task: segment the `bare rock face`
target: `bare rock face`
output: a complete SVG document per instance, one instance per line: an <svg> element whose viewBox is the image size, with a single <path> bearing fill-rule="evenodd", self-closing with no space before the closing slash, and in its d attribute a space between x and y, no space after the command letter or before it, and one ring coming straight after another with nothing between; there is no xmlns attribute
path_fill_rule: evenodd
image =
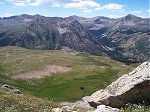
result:
<svg viewBox="0 0 150 112"><path fill-rule="evenodd" d="M119 109L110 107L108 106L103 105L99 105L95 111L93 112L121 112Z"/></svg>
<svg viewBox="0 0 150 112"><path fill-rule="evenodd" d="M7 84L5 84L2 86L2 90L3 89L7 91L12 92L17 94L21 94L20 90L15 88L15 87L12 86Z"/></svg>
<svg viewBox="0 0 150 112"><path fill-rule="evenodd" d="M103 90L99 90L92 94L88 99L89 105L96 108L99 105L106 105L111 107L120 108L124 106L128 103L143 103L150 104L150 62L146 61L148 62L145 62L139 66L131 72L122 76L118 79Z"/></svg>
<svg viewBox="0 0 150 112"><path fill-rule="evenodd" d="M53 107L52 112L63 112L62 109L58 108L54 108Z"/></svg>

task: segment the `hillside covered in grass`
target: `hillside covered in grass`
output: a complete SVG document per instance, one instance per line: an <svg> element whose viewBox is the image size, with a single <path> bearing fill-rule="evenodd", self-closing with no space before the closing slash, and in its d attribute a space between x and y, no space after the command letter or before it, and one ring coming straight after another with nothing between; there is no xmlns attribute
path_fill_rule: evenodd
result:
<svg viewBox="0 0 150 112"><path fill-rule="evenodd" d="M115 61L105 57L95 56L82 53L72 52L68 52L60 50L53 51L43 50L45 51L35 50L30 50L22 48L16 47L12 47L8 46L10 47L1 47L0 50L0 85L7 84L11 85L16 87L24 93L32 95L37 97L56 100L57 101L75 101L80 99L84 96L90 95L94 92L100 89L105 87L112 82L118 78L119 76L132 70L136 65L126 65L120 62ZM22 74L27 73L31 71L36 71L43 70L46 65L65 66L69 67L72 69L70 71L63 73L59 72L53 73L43 78L37 78L39 79L34 78L28 79L13 79L15 78L12 78L18 74Z"/></svg>
<svg viewBox="0 0 150 112"><path fill-rule="evenodd" d="M47 112L51 112L52 108L59 107L60 107L59 103L51 100L41 99L30 95L18 94L14 94L9 92L3 91L5 90L0 89L0 112L43 112L43 111Z"/></svg>

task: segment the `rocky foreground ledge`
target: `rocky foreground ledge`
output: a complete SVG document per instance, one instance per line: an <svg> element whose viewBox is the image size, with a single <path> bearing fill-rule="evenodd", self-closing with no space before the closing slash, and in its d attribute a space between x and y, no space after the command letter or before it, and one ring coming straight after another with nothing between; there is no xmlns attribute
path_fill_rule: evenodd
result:
<svg viewBox="0 0 150 112"><path fill-rule="evenodd" d="M81 101L78 101L74 103L63 103L64 106L67 106L66 105L71 108L78 108L76 107L83 108L88 108L90 109L91 107L98 108L94 111L96 112L103 112L101 111L102 109L106 111L102 111L104 112L108 112L107 110L109 109L109 111L110 112L116 111L114 112L120 111L116 108L120 108L126 106L126 104L131 103L135 104L139 103L150 104L150 62L148 61L143 63L131 72L128 74L123 75L104 89L99 90L94 93L90 96L83 97Z"/></svg>
<svg viewBox="0 0 150 112"><path fill-rule="evenodd" d="M97 91L91 95L88 99L89 104L93 107L97 107L99 105L106 105L108 106L120 108L125 106L128 103L135 103L133 104L139 103L143 103L150 104L150 62L146 61L148 62L145 62L139 66L131 72L122 76L114 82L104 89Z"/></svg>

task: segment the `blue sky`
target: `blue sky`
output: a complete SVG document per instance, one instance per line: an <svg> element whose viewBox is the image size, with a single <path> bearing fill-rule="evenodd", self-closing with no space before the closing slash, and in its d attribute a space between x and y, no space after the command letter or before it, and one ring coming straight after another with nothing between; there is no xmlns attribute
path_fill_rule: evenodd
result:
<svg viewBox="0 0 150 112"><path fill-rule="evenodd" d="M149 0L0 0L0 17L6 17L15 15L28 14L33 15L38 14L51 17L54 16L65 17L73 15L81 16L85 17L104 16L114 18L116 18L124 16L128 14L131 14L136 15L142 17L149 17L150 15L150 5Z"/></svg>

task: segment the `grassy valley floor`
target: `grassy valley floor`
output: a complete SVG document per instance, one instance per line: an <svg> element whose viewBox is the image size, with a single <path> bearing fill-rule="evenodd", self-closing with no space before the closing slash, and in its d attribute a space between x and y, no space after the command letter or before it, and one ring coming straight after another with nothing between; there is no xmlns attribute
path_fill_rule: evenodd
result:
<svg viewBox="0 0 150 112"><path fill-rule="evenodd" d="M38 97L48 99L52 99L58 101L68 101L72 102L81 99L83 96L90 95L94 92L100 89L105 87L115 80L121 75L129 72L138 65L126 65L120 62L118 62L102 56L95 56L82 53L71 52L61 51L60 50L52 51L44 50L46 51L34 50L30 50L18 47L14 47L10 46L8 47L1 47L0 50L0 85L7 84L13 85L19 89L24 93L32 95ZM71 68L72 69L68 72L51 73L51 75L44 78L38 79L12 79L15 75L23 73L27 73L31 71L36 71L44 69L46 65L66 66Z"/></svg>

